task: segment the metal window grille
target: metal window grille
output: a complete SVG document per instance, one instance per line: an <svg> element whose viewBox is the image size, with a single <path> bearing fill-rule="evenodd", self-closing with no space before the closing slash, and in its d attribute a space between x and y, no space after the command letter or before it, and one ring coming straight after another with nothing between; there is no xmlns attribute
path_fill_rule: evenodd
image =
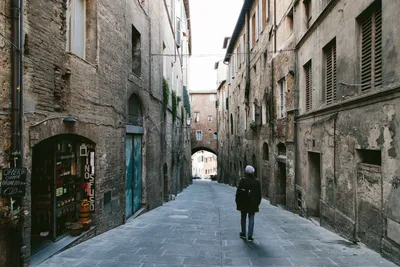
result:
<svg viewBox="0 0 400 267"><path fill-rule="evenodd" d="M330 104L334 102L336 100L337 94L336 68L336 43L334 42L330 45L329 45L325 51L326 59L325 63L326 63L325 83L326 87L326 104Z"/></svg>
<svg viewBox="0 0 400 267"><path fill-rule="evenodd" d="M380 7L373 11L371 15L364 20L361 25L362 30L361 51L361 91L365 91L381 85L382 85L382 14Z"/></svg>

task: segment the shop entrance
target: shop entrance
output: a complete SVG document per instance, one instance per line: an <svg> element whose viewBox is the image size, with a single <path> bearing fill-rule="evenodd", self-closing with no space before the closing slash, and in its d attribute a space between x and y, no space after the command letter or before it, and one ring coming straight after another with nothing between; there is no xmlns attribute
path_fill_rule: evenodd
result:
<svg viewBox="0 0 400 267"><path fill-rule="evenodd" d="M71 224L78 223L79 215L79 208L82 200L87 200L90 205L90 216L95 211L95 187L94 164L95 150L94 143L85 138L75 135L61 135L43 141L36 145L33 150L32 165L32 209L31 252L34 254L50 244L58 240L69 233Z"/></svg>

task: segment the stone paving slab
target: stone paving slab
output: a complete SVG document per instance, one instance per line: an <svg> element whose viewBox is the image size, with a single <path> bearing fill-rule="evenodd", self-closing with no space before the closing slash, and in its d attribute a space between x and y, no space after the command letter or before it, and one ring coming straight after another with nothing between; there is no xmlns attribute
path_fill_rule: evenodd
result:
<svg viewBox="0 0 400 267"><path fill-rule="evenodd" d="M286 267L301 266L329 267L334 266L353 267L395 267L398 266L384 259L377 253L360 244L354 244L304 218L269 204L268 200L263 200L260 206L260 212L255 215L255 242L248 242L240 239L238 235L240 231L240 214L235 208L234 195L236 189L216 182L199 180L194 183L177 196L176 200L167 203L134 219L130 219L125 224L80 244L48 259L38 266L69 267L73 266L82 267L106 266L159 267L197 267L201 266L214 267L232 267L251 266L255 267L276 266Z"/></svg>

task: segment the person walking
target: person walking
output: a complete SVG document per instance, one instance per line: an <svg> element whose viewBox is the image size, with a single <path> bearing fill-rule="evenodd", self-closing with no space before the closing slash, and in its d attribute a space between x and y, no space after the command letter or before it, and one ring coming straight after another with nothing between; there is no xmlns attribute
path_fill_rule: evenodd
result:
<svg viewBox="0 0 400 267"><path fill-rule="evenodd" d="M259 206L261 202L261 187L260 183L254 176L255 168L248 164L244 170L245 177L240 180L239 185L237 189L235 199L237 208L241 213L241 227L240 238L246 239L246 219L248 215L248 224L247 241L253 241L254 221L255 212L259 212Z"/></svg>

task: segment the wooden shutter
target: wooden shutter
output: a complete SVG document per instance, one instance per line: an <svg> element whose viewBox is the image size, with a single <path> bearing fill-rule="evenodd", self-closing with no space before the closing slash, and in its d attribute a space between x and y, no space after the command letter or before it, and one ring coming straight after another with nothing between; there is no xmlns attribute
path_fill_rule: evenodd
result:
<svg viewBox="0 0 400 267"><path fill-rule="evenodd" d="M312 106L312 73L311 62L305 66L306 90L306 111L307 111L311 110Z"/></svg>
<svg viewBox="0 0 400 267"><path fill-rule="evenodd" d="M336 80L336 43L333 43L327 48L326 53L326 73L325 77L326 87L326 104L330 104L336 100L336 94L337 90L336 85L337 87Z"/></svg>
<svg viewBox="0 0 400 267"><path fill-rule="evenodd" d="M382 21L381 8L372 11L374 12L364 20L361 26L362 28L361 69L361 91L365 91L382 84Z"/></svg>
<svg viewBox="0 0 400 267"><path fill-rule="evenodd" d="M381 8L380 8L374 13L375 29L375 57L374 68L375 72L374 81L374 86L376 87L382 85L382 15Z"/></svg>

